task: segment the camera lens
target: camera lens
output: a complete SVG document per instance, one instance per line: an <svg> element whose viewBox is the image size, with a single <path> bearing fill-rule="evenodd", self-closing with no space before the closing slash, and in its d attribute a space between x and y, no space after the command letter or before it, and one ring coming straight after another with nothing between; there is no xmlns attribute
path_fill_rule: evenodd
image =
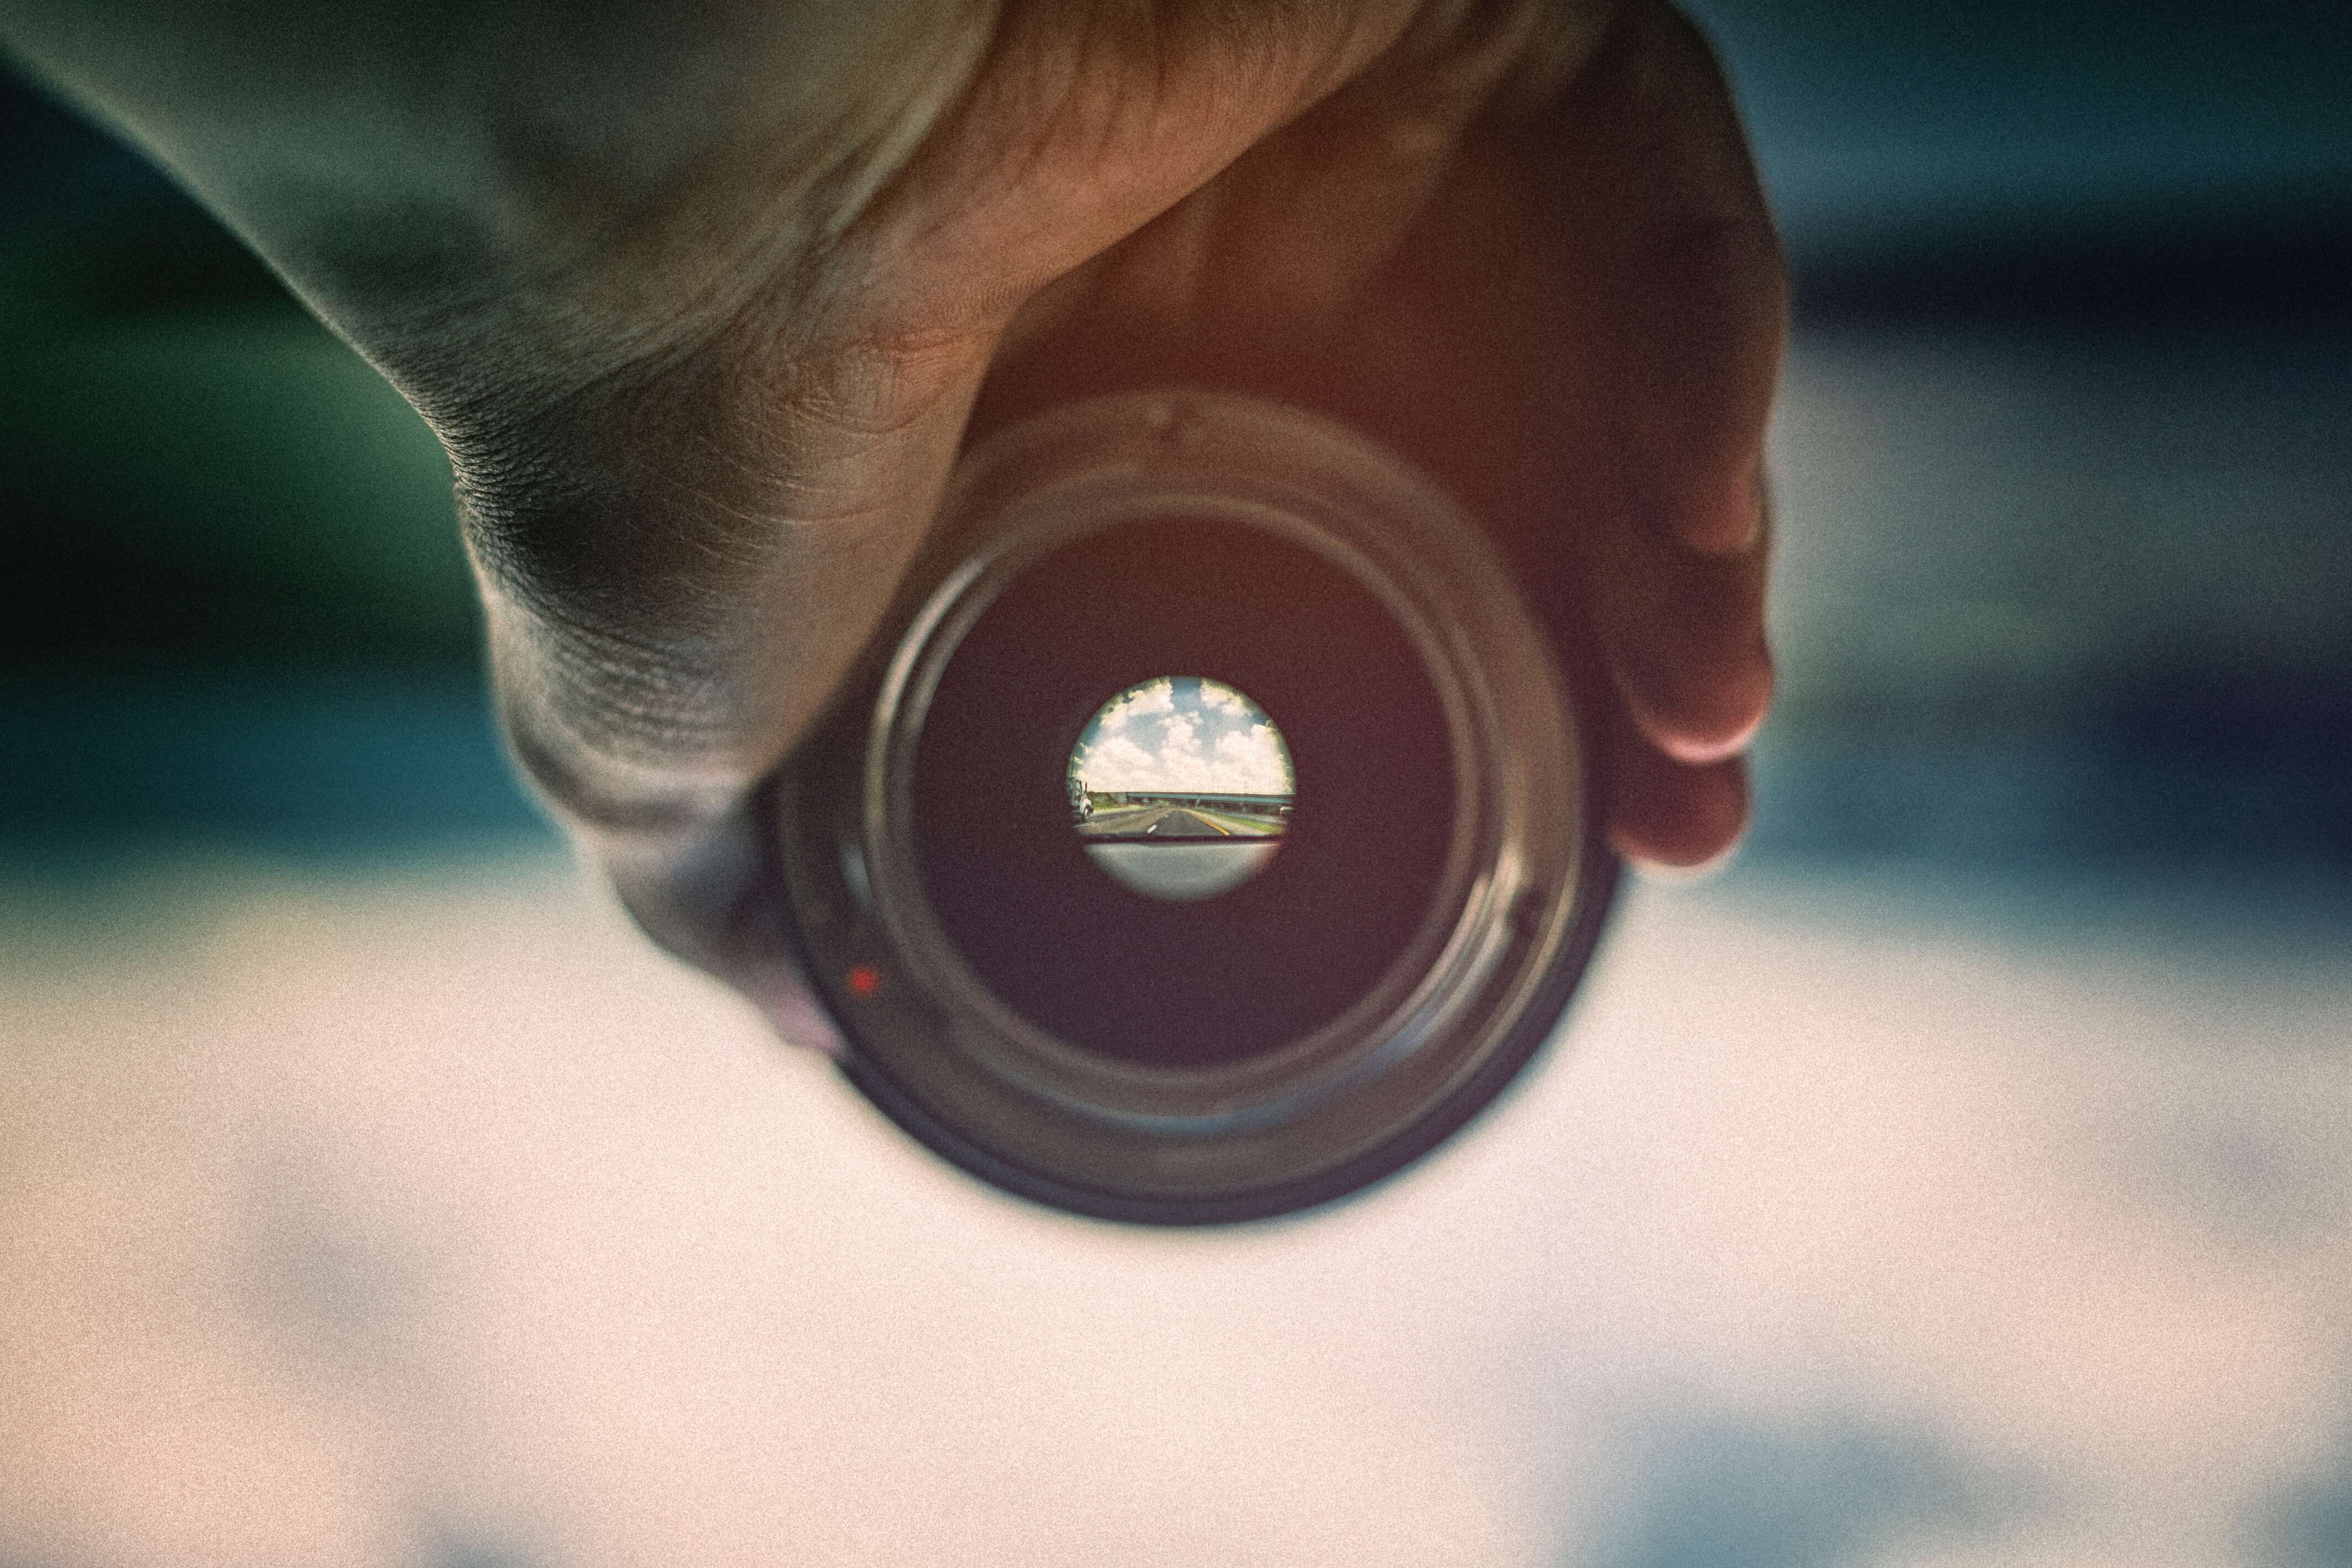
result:
<svg viewBox="0 0 2352 1568"><path fill-rule="evenodd" d="M846 701L793 755L774 788L778 843L801 959L850 1046L843 1066L869 1098L939 1152L1008 1189L1080 1213L1159 1223L1202 1223L1279 1214L1352 1192L1430 1148L1498 1092L1555 1025L1594 942L1616 869L1596 840L1588 772L1551 652L1477 528L1399 458L1299 411L1221 394L1130 394L1067 407L994 437L968 454L899 623Z"/></svg>

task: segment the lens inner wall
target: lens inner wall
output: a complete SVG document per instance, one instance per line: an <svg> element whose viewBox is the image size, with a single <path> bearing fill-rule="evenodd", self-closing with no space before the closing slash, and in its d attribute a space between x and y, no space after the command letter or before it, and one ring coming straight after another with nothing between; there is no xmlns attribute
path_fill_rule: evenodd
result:
<svg viewBox="0 0 2352 1568"><path fill-rule="evenodd" d="M1330 1021L1379 982L1412 942L1439 889L1457 805L1446 715L1411 639L1380 599L1347 569L1265 529L1223 520L1175 517L1108 529L1040 561L998 595L950 656L928 710L914 757L911 822L927 894L942 928L981 980L1012 1008L1069 1044L1122 1060L1174 1067L1229 1063L1284 1046ZM1112 695L1173 669L1201 675L1248 692L1280 720L1299 784L1314 797L1262 876L1212 900L1171 903L1123 889L1089 862L1069 826L1065 773L1081 730Z"/></svg>

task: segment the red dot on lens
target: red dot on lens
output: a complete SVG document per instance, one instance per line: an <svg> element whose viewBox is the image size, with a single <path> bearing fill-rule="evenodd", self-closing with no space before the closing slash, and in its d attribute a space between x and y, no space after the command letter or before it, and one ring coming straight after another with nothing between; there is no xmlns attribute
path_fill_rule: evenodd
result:
<svg viewBox="0 0 2352 1568"><path fill-rule="evenodd" d="M845 977L846 987L853 995L860 999L871 998L879 990L881 979L878 970L871 963L860 963L848 970Z"/></svg>

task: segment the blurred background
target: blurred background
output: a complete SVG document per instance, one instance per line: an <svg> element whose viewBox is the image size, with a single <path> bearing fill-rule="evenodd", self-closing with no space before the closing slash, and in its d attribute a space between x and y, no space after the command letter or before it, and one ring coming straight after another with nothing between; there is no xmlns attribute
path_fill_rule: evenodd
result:
<svg viewBox="0 0 2352 1568"><path fill-rule="evenodd" d="M2352 10L2274 0L2211 5L1699 4L1739 89L1796 272L1796 336L1774 438L1781 702L1759 747L1757 827L1738 861L1703 884L1636 886L1559 1044L1523 1089L1426 1168L1326 1215L1213 1237L1131 1234L1028 1211L939 1169L732 1003L635 939L511 782L485 703L478 623L437 447L400 400L162 176L20 81L0 76L0 1563L25 1568L301 1562L560 1568L610 1563L1847 1564L2352 1564Z"/></svg>

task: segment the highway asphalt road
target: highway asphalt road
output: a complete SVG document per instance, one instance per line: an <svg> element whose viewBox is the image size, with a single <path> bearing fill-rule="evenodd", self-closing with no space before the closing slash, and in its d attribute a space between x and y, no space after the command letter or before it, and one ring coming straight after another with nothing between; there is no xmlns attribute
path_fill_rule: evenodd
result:
<svg viewBox="0 0 2352 1568"><path fill-rule="evenodd" d="M1081 835L1087 837L1147 837L1172 839L1235 837L1266 837L1278 835L1277 826L1233 814L1161 804L1154 804L1100 811L1079 826Z"/></svg>

